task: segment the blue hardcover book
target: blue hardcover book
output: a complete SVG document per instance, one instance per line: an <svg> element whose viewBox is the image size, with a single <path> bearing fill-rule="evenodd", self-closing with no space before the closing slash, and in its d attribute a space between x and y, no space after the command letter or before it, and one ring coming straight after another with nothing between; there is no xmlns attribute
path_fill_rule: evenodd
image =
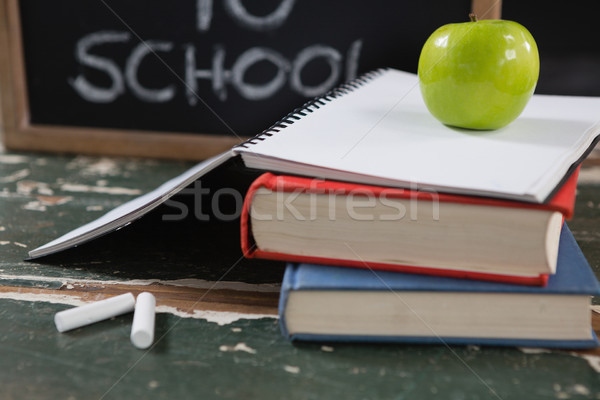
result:
<svg viewBox="0 0 600 400"><path fill-rule="evenodd" d="M280 322L283 334L293 340L330 341L362 341L519 346L538 347L585 348L598 346L598 340L591 327L590 296L600 294L600 285L568 227L564 223L560 239L557 272L549 278L547 286L537 287L359 269L306 264L288 264L283 281L279 307Z"/></svg>

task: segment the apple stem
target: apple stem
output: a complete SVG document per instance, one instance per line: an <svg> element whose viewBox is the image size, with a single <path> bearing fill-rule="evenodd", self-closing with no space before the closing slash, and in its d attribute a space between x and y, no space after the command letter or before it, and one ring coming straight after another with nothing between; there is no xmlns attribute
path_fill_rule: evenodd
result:
<svg viewBox="0 0 600 400"><path fill-rule="evenodd" d="M470 13L469 16L471 22L477 22L477 15L474 13Z"/></svg>

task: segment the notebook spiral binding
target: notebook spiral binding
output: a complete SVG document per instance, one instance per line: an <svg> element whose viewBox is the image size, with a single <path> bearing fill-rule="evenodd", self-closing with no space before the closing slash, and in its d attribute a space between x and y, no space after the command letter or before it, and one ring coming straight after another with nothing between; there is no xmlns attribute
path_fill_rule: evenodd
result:
<svg viewBox="0 0 600 400"><path fill-rule="evenodd" d="M247 146L256 144L260 141L264 141L267 137L271 137L274 133L278 133L281 129L285 129L296 121L320 108L335 99L354 91L386 71L386 68L381 68L366 73L348 82L342 84L330 90L324 94L313 99L307 102L300 107L295 109L271 126L255 136L235 147L249 148Z"/></svg>

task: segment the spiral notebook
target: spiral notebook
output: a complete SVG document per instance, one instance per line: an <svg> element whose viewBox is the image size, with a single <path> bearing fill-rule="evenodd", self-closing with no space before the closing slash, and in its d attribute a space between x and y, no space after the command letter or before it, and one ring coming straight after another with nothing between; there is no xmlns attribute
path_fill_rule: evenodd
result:
<svg viewBox="0 0 600 400"><path fill-rule="evenodd" d="M392 69L381 69L366 74L327 93L294 110L271 127L227 152L206 160L151 192L119 207L100 218L30 252L30 258L40 257L84 242L123 226L140 217L204 175L234 157L240 157L248 168L334 180L469 195L484 196L543 204L556 191L594 146L600 136L600 97L584 97L534 95L521 116L506 127L495 131L470 131L444 126L430 115L421 99L417 75Z"/></svg>

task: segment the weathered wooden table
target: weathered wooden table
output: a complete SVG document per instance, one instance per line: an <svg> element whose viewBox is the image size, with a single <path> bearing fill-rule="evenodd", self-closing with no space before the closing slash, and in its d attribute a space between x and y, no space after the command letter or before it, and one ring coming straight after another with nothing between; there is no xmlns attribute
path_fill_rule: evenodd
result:
<svg viewBox="0 0 600 400"><path fill-rule="evenodd" d="M187 169L191 163L162 161L6 153L0 153L0 399L236 398L343 399L426 399L436 397L452 399L600 399L600 352L549 351L540 349L398 345L291 344L280 335L276 313L278 290L284 266L278 263L252 262L241 259L235 224L215 225L194 220L180 224L156 224L156 215L150 215L119 231L76 249L35 262L24 261L27 251L93 219ZM156 295L158 308L155 345L148 351L136 350L129 341L131 314L66 333L57 333L53 323L54 313L74 305L129 291L135 294L148 290ZM569 224L595 272L600 276L600 167L589 164L581 174L575 217Z"/></svg>

